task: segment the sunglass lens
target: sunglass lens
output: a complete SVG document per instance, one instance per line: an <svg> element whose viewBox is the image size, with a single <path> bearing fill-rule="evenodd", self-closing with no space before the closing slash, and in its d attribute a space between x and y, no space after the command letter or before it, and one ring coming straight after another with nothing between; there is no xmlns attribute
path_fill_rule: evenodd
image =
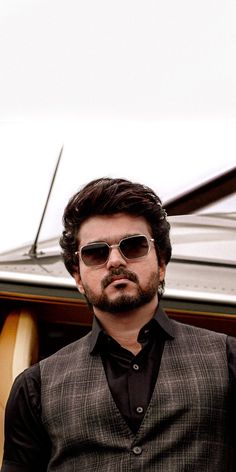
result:
<svg viewBox="0 0 236 472"><path fill-rule="evenodd" d="M148 241L146 237L141 235L142 236L136 236L128 238L122 240L120 244L120 248L124 256L128 259L133 259L143 257L148 253L149 246Z"/></svg>
<svg viewBox="0 0 236 472"><path fill-rule="evenodd" d="M84 263L88 266L92 266L104 264L108 258L109 252L109 247L107 244L103 243L97 243L99 244L94 244L88 245L82 248L81 252L81 256Z"/></svg>

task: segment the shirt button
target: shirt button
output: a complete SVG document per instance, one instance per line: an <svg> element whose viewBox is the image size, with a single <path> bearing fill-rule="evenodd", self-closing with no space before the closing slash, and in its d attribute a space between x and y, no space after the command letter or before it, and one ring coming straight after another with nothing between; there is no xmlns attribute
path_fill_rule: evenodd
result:
<svg viewBox="0 0 236 472"><path fill-rule="evenodd" d="M137 364L133 364L133 369L137 371L139 370L139 365Z"/></svg>
<svg viewBox="0 0 236 472"><path fill-rule="evenodd" d="M133 449L133 453L136 455L140 455L142 452L142 448L137 446L136 445Z"/></svg>
<svg viewBox="0 0 236 472"><path fill-rule="evenodd" d="M143 413L144 409L143 411L143 407L140 406L136 408L136 412L140 414Z"/></svg>

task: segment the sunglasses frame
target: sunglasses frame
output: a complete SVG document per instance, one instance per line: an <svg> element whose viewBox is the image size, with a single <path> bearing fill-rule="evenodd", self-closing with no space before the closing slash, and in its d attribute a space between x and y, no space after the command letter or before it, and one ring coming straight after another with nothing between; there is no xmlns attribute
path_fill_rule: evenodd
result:
<svg viewBox="0 0 236 472"><path fill-rule="evenodd" d="M111 251L113 248L117 248L119 251L121 255L125 260L130 261L139 260L145 258L149 253L151 248L151 244L150 243L155 241L154 238L149 238L145 235L141 234L137 234L139 235L128 236L121 239L118 244L109 245L106 241L101 241L83 245L79 250L75 252L75 255L79 256L80 258L87 267L99 267L105 265L109 259ZM148 247L147 252L145 255L138 257L129 258L124 255L120 247L120 245L123 241L136 238L137 237L144 237L148 243ZM85 247L89 247L98 244L103 244L108 247L109 250L107 259L102 263L100 264L87 264L84 260L82 256L82 251Z"/></svg>

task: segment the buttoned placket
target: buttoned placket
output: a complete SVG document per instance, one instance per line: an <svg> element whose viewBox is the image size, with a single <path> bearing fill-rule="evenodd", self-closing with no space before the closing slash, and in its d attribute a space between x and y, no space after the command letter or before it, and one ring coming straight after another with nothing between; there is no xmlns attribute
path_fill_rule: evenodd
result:
<svg viewBox="0 0 236 472"><path fill-rule="evenodd" d="M131 412L133 416L137 418L139 422L145 414L145 406L142 402L142 398L140 398L140 388L142 380L141 381L142 375L142 359L136 356L130 367L128 375L128 388L130 407Z"/></svg>
<svg viewBox="0 0 236 472"><path fill-rule="evenodd" d="M110 389L117 406L133 432L137 432L143 420L150 401L159 368L161 356L164 344L163 338L160 331L156 330L155 320L152 327L145 327L139 332L138 341L142 346L142 350L135 356L130 352L120 346L114 339L109 337L104 331L100 339L100 343L102 358Z"/></svg>

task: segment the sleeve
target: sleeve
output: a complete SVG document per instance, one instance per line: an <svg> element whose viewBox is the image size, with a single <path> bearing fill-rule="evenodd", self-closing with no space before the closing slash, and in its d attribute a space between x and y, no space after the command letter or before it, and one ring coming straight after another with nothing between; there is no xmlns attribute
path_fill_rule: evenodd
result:
<svg viewBox="0 0 236 472"><path fill-rule="evenodd" d="M50 441L41 421L41 411L40 388L41 386L39 365L37 364L22 372L16 379L12 387L6 407L5 418L5 437L3 463L1 472L46 472L50 454Z"/></svg>
<svg viewBox="0 0 236 472"><path fill-rule="evenodd" d="M234 337L229 336L227 339L227 356L228 360L229 374L231 379L233 383L234 388L236 391L236 338Z"/></svg>
<svg viewBox="0 0 236 472"><path fill-rule="evenodd" d="M231 380L232 384L232 396L233 394L232 403L232 408L231 415L232 413L233 435L233 440L236 448L236 338L234 337L230 337L230 335L227 339L227 354L228 360L229 376Z"/></svg>

